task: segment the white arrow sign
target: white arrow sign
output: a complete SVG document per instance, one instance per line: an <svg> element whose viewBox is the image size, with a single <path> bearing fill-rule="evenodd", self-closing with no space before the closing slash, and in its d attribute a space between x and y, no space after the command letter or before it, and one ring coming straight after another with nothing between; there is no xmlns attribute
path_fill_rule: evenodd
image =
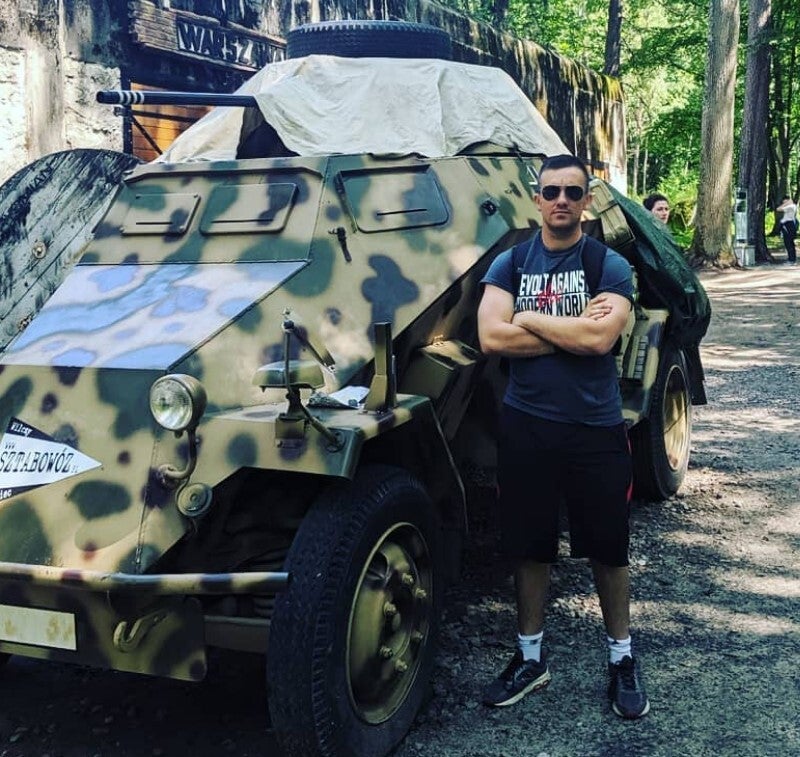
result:
<svg viewBox="0 0 800 757"><path fill-rule="evenodd" d="M68 445L58 441L16 418L11 418L7 428L0 442L0 500L7 499L20 493L37 487L47 485L101 466L99 462Z"/></svg>

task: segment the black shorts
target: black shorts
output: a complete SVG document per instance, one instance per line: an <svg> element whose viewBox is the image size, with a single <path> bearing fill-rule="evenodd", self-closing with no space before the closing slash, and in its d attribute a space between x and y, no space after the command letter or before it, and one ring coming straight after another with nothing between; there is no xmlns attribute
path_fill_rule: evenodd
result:
<svg viewBox="0 0 800 757"><path fill-rule="evenodd" d="M606 566L619 567L628 565L630 495L632 467L625 423L610 427L600 427L561 423L541 419L505 405L502 409L498 450L499 517L503 549L509 557L547 563L556 562L558 554L559 516L561 504L566 504L569 525L572 557L588 557Z"/></svg>

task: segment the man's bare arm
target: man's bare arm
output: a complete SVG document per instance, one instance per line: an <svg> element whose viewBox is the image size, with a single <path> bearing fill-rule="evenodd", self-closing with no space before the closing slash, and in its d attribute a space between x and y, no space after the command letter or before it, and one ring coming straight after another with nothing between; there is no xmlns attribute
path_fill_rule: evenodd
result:
<svg viewBox="0 0 800 757"><path fill-rule="evenodd" d="M509 357L535 357L556 351L551 343L521 326L511 322L514 316L513 297L510 293L494 285L486 284L478 311L478 325L481 348L485 354L497 354Z"/></svg>
<svg viewBox="0 0 800 757"><path fill-rule="evenodd" d="M583 314L579 317L563 316L554 316L528 311L518 313L513 317L512 324L521 326L541 338L561 349L579 355L602 355L610 351L625 327L630 309L630 302L623 296L611 293L602 293L603 301L610 309L608 313L600 317Z"/></svg>

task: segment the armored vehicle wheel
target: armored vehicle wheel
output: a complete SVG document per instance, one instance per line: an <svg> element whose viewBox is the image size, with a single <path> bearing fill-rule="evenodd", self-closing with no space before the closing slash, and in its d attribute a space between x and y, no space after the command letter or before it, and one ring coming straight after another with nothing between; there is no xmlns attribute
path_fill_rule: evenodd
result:
<svg viewBox="0 0 800 757"><path fill-rule="evenodd" d="M667 345L661 357L653 392L650 416L633 428L631 434L634 474L634 496L653 501L660 501L677 492L685 476L689 461L691 433L691 401L685 357L680 349Z"/></svg>
<svg viewBox="0 0 800 757"><path fill-rule="evenodd" d="M441 604L439 529L435 511L422 485L405 471L383 465L364 469L353 482L333 485L318 498L305 517L288 554L285 568L293 574L289 590L278 598L271 623L267 663L268 704L276 737L287 756L382 757L403 738L422 704L433 665Z"/></svg>
<svg viewBox="0 0 800 757"><path fill-rule="evenodd" d="M395 21L348 20L344 21L329 21L302 25L289 31L287 37L287 56L291 59L313 54L321 54L350 57L434 58L451 60L451 37L439 28L423 24Z"/></svg>

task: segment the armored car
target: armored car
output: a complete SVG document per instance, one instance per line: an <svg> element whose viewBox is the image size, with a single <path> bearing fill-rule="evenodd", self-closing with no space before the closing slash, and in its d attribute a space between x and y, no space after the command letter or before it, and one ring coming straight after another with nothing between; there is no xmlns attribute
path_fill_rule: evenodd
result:
<svg viewBox="0 0 800 757"><path fill-rule="evenodd" d="M217 105L156 161L127 171L77 263L0 358L0 660L16 654L200 682L209 646L263 652L271 722L285 754L375 757L388 753L406 733L423 702L431 676L445 581L457 575L459 549L469 524L460 461L464 450L491 449L491 428L504 370L480 353L476 325L480 279L497 253L534 234L540 221L532 196L543 157L568 150L510 78L499 70L436 59L352 58L311 54L269 65L232 96L112 92L99 97L117 103L188 100ZM692 404L705 401L698 345L708 323L708 300L675 245L629 200L598 179L585 229L625 255L636 272L639 294L617 354L620 385L634 449L638 496L661 499L677 491L687 467Z"/></svg>

